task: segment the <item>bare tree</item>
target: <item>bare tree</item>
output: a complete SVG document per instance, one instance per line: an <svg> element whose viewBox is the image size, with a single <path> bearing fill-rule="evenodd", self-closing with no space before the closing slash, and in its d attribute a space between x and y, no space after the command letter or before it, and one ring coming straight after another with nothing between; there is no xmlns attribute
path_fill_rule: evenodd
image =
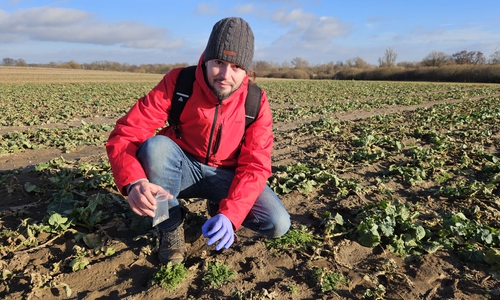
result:
<svg viewBox="0 0 500 300"><path fill-rule="evenodd" d="M432 51L432 52L425 57L422 61L422 65L425 66L430 66L439 67L444 65L449 64L452 59L451 56L443 52Z"/></svg>
<svg viewBox="0 0 500 300"><path fill-rule="evenodd" d="M271 68L270 64L266 61L265 61L260 60L253 63L253 68L256 73L261 74L267 72L271 70Z"/></svg>
<svg viewBox="0 0 500 300"><path fill-rule="evenodd" d="M477 65L486 63L486 60L482 52L478 51L473 51L463 50L461 51L456 53L452 55L452 59L458 64L472 64Z"/></svg>
<svg viewBox="0 0 500 300"><path fill-rule="evenodd" d="M401 67L408 68L415 68L419 66L419 62L403 61L402 62L398 62L396 65Z"/></svg>
<svg viewBox="0 0 500 300"><path fill-rule="evenodd" d="M291 66L290 62L286 61L285 61L283 62L282 62L279 68L282 70L290 69L291 67Z"/></svg>
<svg viewBox="0 0 500 300"><path fill-rule="evenodd" d="M500 64L500 50L495 52L490 56L490 58L489 63L492 64Z"/></svg>
<svg viewBox="0 0 500 300"><path fill-rule="evenodd" d="M397 60L397 55L392 48L387 48L389 49L386 49L384 57L382 57L378 59L379 65L379 67L391 67L395 66L396 58Z"/></svg>
<svg viewBox="0 0 500 300"><path fill-rule="evenodd" d="M14 66L16 64L16 60L12 58L3 58L2 61L2 65L7 66Z"/></svg>
<svg viewBox="0 0 500 300"><path fill-rule="evenodd" d="M293 67L293 68L300 69L306 69L309 67L309 63L308 61L303 59L299 57L294 57L296 58L292 59L291 64Z"/></svg>
<svg viewBox="0 0 500 300"><path fill-rule="evenodd" d="M475 51L475 54L473 55L472 64L480 65L485 64L486 64L486 58L485 58L483 53L479 51Z"/></svg>
<svg viewBox="0 0 500 300"><path fill-rule="evenodd" d="M67 61L67 66L72 69L82 69L82 65L73 60L72 60L68 62Z"/></svg>
<svg viewBox="0 0 500 300"><path fill-rule="evenodd" d="M354 57L356 58L351 58L345 61L347 66L356 68L365 69L369 67L369 65L366 61L359 57Z"/></svg>
<svg viewBox="0 0 500 300"><path fill-rule="evenodd" d="M24 67L28 66L28 65L24 59L20 58L21 59L17 59L15 63L16 66Z"/></svg>

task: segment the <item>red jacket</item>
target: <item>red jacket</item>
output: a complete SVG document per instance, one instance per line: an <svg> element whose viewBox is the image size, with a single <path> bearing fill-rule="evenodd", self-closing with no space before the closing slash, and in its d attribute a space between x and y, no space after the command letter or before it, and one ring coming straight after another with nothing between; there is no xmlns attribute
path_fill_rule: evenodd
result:
<svg viewBox="0 0 500 300"><path fill-rule="evenodd" d="M262 91L260 111L254 123L245 130L245 101L247 94L249 81L247 75L239 89L221 103L215 125L213 124L217 105L219 101L206 83L202 69L202 54L196 70L196 80L193 87L193 92L180 117L180 127L183 139L178 139L172 127L165 125L170 108L172 96L177 78L181 69L174 69L167 73L154 89L137 101L125 116L119 119L109 137L106 148L116 184L123 195L126 195L125 187L132 182L146 177L144 170L136 157L136 153L140 144L156 133L157 129L162 128L158 133L171 138L185 151L201 162L214 167L235 168L235 175L227 197L220 202L219 211L229 218L236 229L238 229L265 186L267 179L271 173L271 155L273 143L272 124L272 116L266 93ZM216 130L212 136L216 138L219 128L223 128L219 147L214 155L214 143L209 141L213 125ZM241 144L243 134L245 134L245 143ZM212 149L208 149L208 144L212 144Z"/></svg>

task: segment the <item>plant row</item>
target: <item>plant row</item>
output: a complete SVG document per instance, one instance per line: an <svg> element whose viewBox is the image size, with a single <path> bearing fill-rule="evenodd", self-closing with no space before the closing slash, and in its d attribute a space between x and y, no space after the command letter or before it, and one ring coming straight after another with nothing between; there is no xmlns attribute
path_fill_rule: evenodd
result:
<svg viewBox="0 0 500 300"><path fill-rule="evenodd" d="M493 85L469 85L447 84L338 81L267 81L257 82L266 92L272 105L276 121L285 121L304 116L313 116L326 113L379 108L395 105L408 105L419 104L425 101L436 101L448 99L462 99L496 94L500 92L500 87ZM29 126L56 123L63 123L77 119L99 117L115 118L123 115L136 100L146 94L156 83L73 83L69 84L1 84L0 99L4 112L0 117L0 126ZM284 104L293 107L280 107Z"/></svg>

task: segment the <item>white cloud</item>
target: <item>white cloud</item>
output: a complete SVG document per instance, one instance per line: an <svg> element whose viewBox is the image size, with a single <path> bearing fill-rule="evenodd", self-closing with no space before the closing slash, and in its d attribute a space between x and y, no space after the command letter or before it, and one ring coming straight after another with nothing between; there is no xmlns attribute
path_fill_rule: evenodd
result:
<svg viewBox="0 0 500 300"><path fill-rule="evenodd" d="M334 38L345 35L349 32L351 25L342 24L339 19L328 17L322 17L313 21L309 27L304 31L304 40L314 41L315 40L333 39Z"/></svg>
<svg viewBox="0 0 500 300"><path fill-rule="evenodd" d="M58 26L79 23L92 18L92 15L86 12L73 9L63 8L38 7L36 8L24 9L13 12L6 20L7 23L12 26Z"/></svg>
<svg viewBox="0 0 500 300"><path fill-rule="evenodd" d="M9 2L8 0L8 5L11 6L17 5L20 1L21 0L10 0Z"/></svg>
<svg viewBox="0 0 500 300"><path fill-rule="evenodd" d="M273 20L280 23L284 27L292 26L290 29L285 35L281 37L278 43L292 43L298 41L304 41L309 43L314 42L318 42L322 44L340 36L343 36L349 33L352 24L345 24L336 18L323 16L319 17L311 13L306 13L301 9L295 9L288 13L282 11L277 13L273 18Z"/></svg>
<svg viewBox="0 0 500 300"><path fill-rule="evenodd" d="M310 13L306 13L301 9L295 9L289 12L281 11L277 13L273 16L273 20L277 22L281 23L281 26L285 27L289 26L290 23L296 23L296 26L301 27L305 26L308 22L317 18L314 14Z"/></svg>
<svg viewBox="0 0 500 300"><path fill-rule="evenodd" d="M142 49L178 49L185 45L184 40L178 38L178 39L166 41L159 41L155 39L143 40L131 41L123 43L124 47Z"/></svg>
<svg viewBox="0 0 500 300"><path fill-rule="evenodd" d="M286 31L267 47L261 47L257 53L256 60L261 59L275 61L289 61L296 57L300 57L305 59L312 63L325 63L339 59L340 52L349 52L347 48L335 43L335 39L346 36L351 32L352 24L343 22L337 18L326 16L320 16L313 13L305 12L301 9L294 9L290 11L281 10L273 15L272 20L281 26Z"/></svg>
<svg viewBox="0 0 500 300"><path fill-rule="evenodd" d="M251 13L255 10L255 6L252 4L248 4L246 5L242 5L238 6L235 8L235 12L238 14L247 14Z"/></svg>
<svg viewBox="0 0 500 300"><path fill-rule="evenodd" d="M23 40L65 42L104 45L120 45L124 47L139 48L168 49L179 47L183 44L182 39L169 40L167 29L151 26L138 22L126 21L106 23L95 18L95 16L84 11L62 8L39 7L28 9L19 10L9 14L0 10L0 41L9 42Z"/></svg>
<svg viewBox="0 0 500 300"><path fill-rule="evenodd" d="M203 15L209 15L216 14L218 11L217 5L213 3L200 3L196 8L195 12L198 14Z"/></svg>
<svg viewBox="0 0 500 300"><path fill-rule="evenodd" d="M425 48L428 54L432 51L442 51L449 54L466 49L473 51L482 51L486 54L492 52L500 39L500 34L496 31L478 27L456 28L444 28L426 29L419 26L414 28L409 32L402 35L398 42L402 47L407 47L411 52L412 46L414 50L416 47Z"/></svg>

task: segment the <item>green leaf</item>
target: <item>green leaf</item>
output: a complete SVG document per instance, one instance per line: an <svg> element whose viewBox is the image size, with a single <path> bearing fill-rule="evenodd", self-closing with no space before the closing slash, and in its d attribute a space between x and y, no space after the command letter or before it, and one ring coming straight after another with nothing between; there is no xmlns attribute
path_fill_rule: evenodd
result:
<svg viewBox="0 0 500 300"><path fill-rule="evenodd" d="M75 206L77 202L73 199L73 194L65 191L61 191L61 192L53 195L54 199L48 206L47 208L47 212L55 212L65 216L70 214L74 209Z"/></svg>
<svg viewBox="0 0 500 300"><path fill-rule="evenodd" d="M6 281L8 278L12 277L13 273L9 270L7 269L3 269L2 272L1 278L0 278L2 281Z"/></svg>
<svg viewBox="0 0 500 300"><path fill-rule="evenodd" d="M381 237L380 236L377 230L378 226L375 224L368 230L365 229L358 232L359 235L358 242L362 245L366 247L374 247L380 244Z"/></svg>
<svg viewBox="0 0 500 300"><path fill-rule="evenodd" d="M33 237L35 236L35 232L31 226L30 226L26 228L27 236L29 237Z"/></svg>
<svg viewBox="0 0 500 300"><path fill-rule="evenodd" d="M417 240L421 240L425 237L426 233L424 228L420 225L415 228L415 236Z"/></svg>
<svg viewBox="0 0 500 300"><path fill-rule="evenodd" d="M399 208L399 214L402 220L404 221L408 220L408 219L410 215L410 210L406 207L404 205L400 205Z"/></svg>
<svg viewBox="0 0 500 300"><path fill-rule="evenodd" d="M63 217L59 214L57 213L53 213L50 217L48 221L49 224L54 226L54 225L56 226L61 224L65 224L68 220L68 218L67 217Z"/></svg>
<svg viewBox="0 0 500 300"><path fill-rule="evenodd" d="M386 223L382 223L381 225L380 223L380 229L383 234L388 237L391 237L394 233L394 227L391 225Z"/></svg>
<svg viewBox="0 0 500 300"><path fill-rule="evenodd" d="M418 247L417 241L414 236L413 234L408 233L404 233L403 236L404 236L404 240L406 248L413 248Z"/></svg>
<svg viewBox="0 0 500 300"><path fill-rule="evenodd" d="M424 250L429 253L434 253L441 248L443 248L443 244L442 246L439 242L433 241L432 242L426 243L422 245L423 250Z"/></svg>
<svg viewBox="0 0 500 300"><path fill-rule="evenodd" d="M115 249L111 247L107 247L105 253L104 252L105 256L110 256L114 255L116 251L115 250Z"/></svg>
<svg viewBox="0 0 500 300"><path fill-rule="evenodd" d="M313 186L316 185L316 182L312 180L306 180L299 185L298 190L301 194L305 195L311 193L313 190Z"/></svg>
<svg viewBox="0 0 500 300"><path fill-rule="evenodd" d="M74 272L81 270L84 270L85 268L89 263L90 262L86 259L81 257L77 257L70 262L70 266Z"/></svg>
<svg viewBox="0 0 500 300"><path fill-rule="evenodd" d="M454 216L460 219L465 221L468 220L467 218L463 213L459 212L460 213L456 213Z"/></svg>
<svg viewBox="0 0 500 300"><path fill-rule="evenodd" d="M39 172L50 168L50 162L43 162L35 166L35 171Z"/></svg>
<svg viewBox="0 0 500 300"><path fill-rule="evenodd" d="M98 234L93 233L89 234L83 234L82 238L84 242L87 246L88 247L92 249L100 248L102 245L102 239L100 235Z"/></svg>
<svg viewBox="0 0 500 300"><path fill-rule="evenodd" d="M344 225L344 221L342 215L341 215L338 213L337 212L334 218L337 224L342 225L340 226Z"/></svg>
<svg viewBox="0 0 500 300"><path fill-rule="evenodd" d="M493 241L493 235L491 231L485 228L481 228L483 229L478 229L479 233L480 233L481 241L486 242L484 243L491 244Z"/></svg>
<svg viewBox="0 0 500 300"><path fill-rule="evenodd" d="M476 263L481 263L485 262L484 255L485 254L481 251L476 249L466 249L468 250L461 251L459 252L459 256L466 261Z"/></svg>
<svg viewBox="0 0 500 300"><path fill-rule="evenodd" d="M390 251L397 254L401 256L405 256L407 254L406 252L405 243L402 237L395 237L392 241L389 246Z"/></svg>
<svg viewBox="0 0 500 300"><path fill-rule="evenodd" d="M490 265L495 265L500 266L500 252L494 249L489 249L486 253L484 257L484 261Z"/></svg>
<svg viewBox="0 0 500 300"><path fill-rule="evenodd" d="M396 215L396 208L395 206L391 204L387 204L387 206L384 211L385 211L385 212L388 216L392 216Z"/></svg>
<svg viewBox="0 0 500 300"><path fill-rule="evenodd" d="M68 297L70 297L72 293L72 291L68 284L62 283L59 284L63 287L64 291L65 290L67 298Z"/></svg>
<svg viewBox="0 0 500 300"><path fill-rule="evenodd" d="M33 184L30 182L26 182L24 186L25 190L29 193L33 191L37 190L37 186Z"/></svg>
<svg viewBox="0 0 500 300"><path fill-rule="evenodd" d="M280 193L281 194L287 194L291 192L291 189L288 188L286 184L280 184L278 185Z"/></svg>
<svg viewBox="0 0 500 300"><path fill-rule="evenodd" d="M403 145L400 141L396 141L396 148L398 152L402 151L403 147Z"/></svg>

